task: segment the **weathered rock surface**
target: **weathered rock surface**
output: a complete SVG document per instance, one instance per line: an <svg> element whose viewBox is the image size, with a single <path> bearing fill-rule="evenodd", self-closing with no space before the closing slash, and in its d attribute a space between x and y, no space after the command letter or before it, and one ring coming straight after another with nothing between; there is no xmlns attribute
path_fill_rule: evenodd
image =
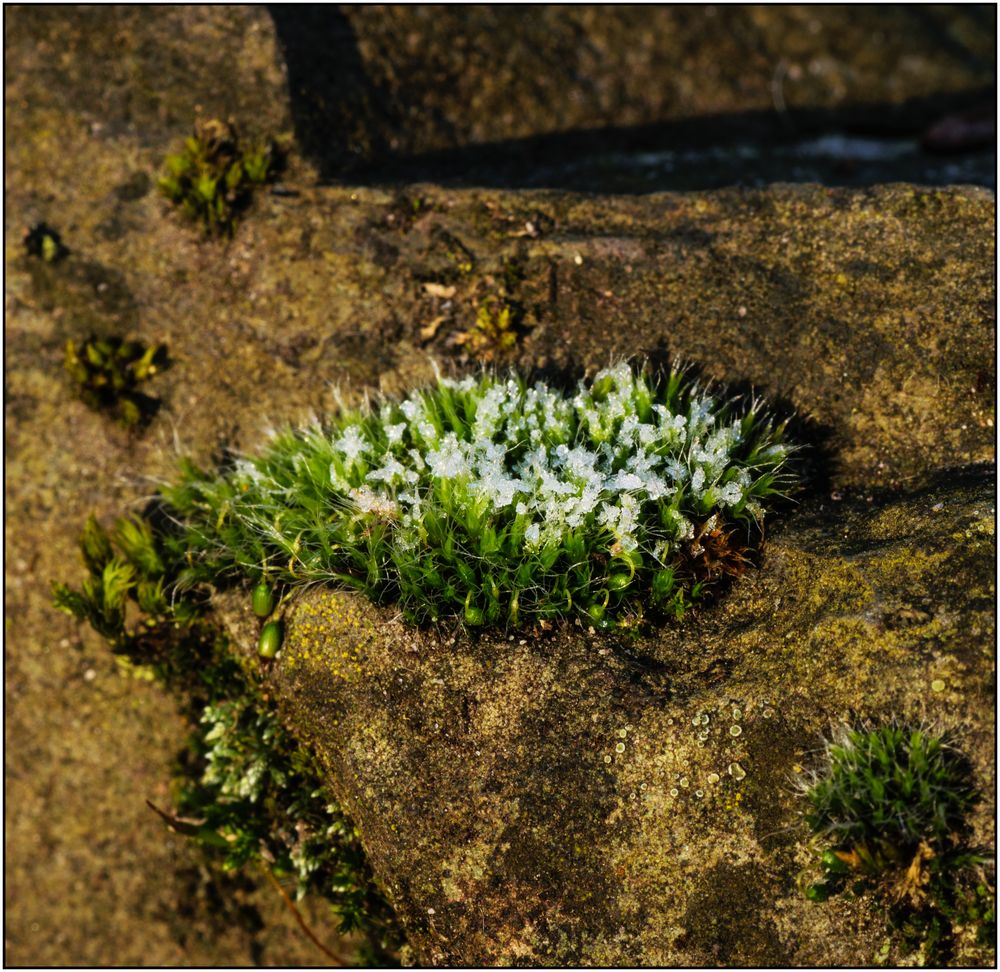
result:
<svg viewBox="0 0 1000 972"><path fill-rule="evenodd" d="M469 959L505 948L612 956L649 941L649 961L667 955L778 955L825 962L827 939L792 934L804 906L783 883L778 910L742 924L766 875L790 875L795 848L751 836L753 821L774 812L795 823L790 794L781 789L777 811L753 788L785 778L785 765L859 694L867 714L920 708L951 725L960 709L974 722L988 631L979 598L987 503L968 482L952 495L934 472L993 458L994 196L978 189L893 186L857 193L809 187L620 199L559 193L317 187L314 169L293 150L282 194L261 197L231 243L204 242L156 196L155 177L198 113L232 115L243 130L290 136L316 89L289 95L275 26L261 8L11 8L6 11L5 349L7 944L14 963L304 964L315 958L274 896L209 876L191 849L164 837L142 800L166 801L164 767L184 736L170 704L150 686L118 677L102 643L50 608L49 579L74 580L77 533L88 512L114 518L172 472L178 450L206 459L221 447L253 448L267 426L333 407L332 380L351 398L368 388L405 389L432 374L431 355L466 368L452 339L471 324L479 301L496 291L505 258L518 261L525 330L514 364L572 371L604 366L610 354L671 352L732 383L750 382L799 410L819 484L846 490L848 513L836 515L815 486L769 547L765 566L716 607L643 646L588 645L574 635L539 644L427 649L413 668L426 683L425 759L434 772L458 774L432 718L476 689L495 702L448 727L460 748L487 728L502 753L523 747L524 797L497 812L528 823L518 850L484 850L485 824L468 820L475 859L406 819L402 836L360 816L373 855L429 960L467 941ZM462 121L459 97L406 60L387 61L370 102L345 94L349 154L422 152L586 124L635 126L706 112L774 116L771 78L784 58L782 95L799 125L806 110L853 112L855 97L904 106L939 91L961 98L992 77L992 11L879 11L881 40L852 12L747 10L730 58L719 58L718 35L706 34L714 61L754 66L746 98L721 77L685 93L684 78L709 76L697 56L678 73L656 37L637 45L628 21L583 9L564 22L597 44L582 54L597 80L572 108L556 83L530 118L521 114L534 53L527 42L501 52L498 79L524 73L511 90L519 112L505 113L488 69L475 112ZM692 742L658 717L654 704L717 706L736 699L775 702L765 738L785 746L769 765L759 705L743 721L747 776L733 838L722 815L741 788L705 791L711 816L645 811L639 798L680 770L654 756ZM148 386L164 407L143 437L129 435L75 399L61 368L64 340L95 330L167 342L174 365ZM323 740L308 695L295 702L328 757L333 784L359 815L401 799L370 776L362 788L345 769L369 746L385 779L409 779L410 748L390 775L392 726L364 715L393 663L387 643L367 650L372 676L332 687L357 694L357 735L334 761L338 726ZM402 36L441 45L429 60L446 80L460 51L419 14L394 9L384 22L352 20L364 72ZM468 906L492 866L507 868L539 922L475 930ZM765 607L792 585L808 592L826 627L787 601L774 611L825 655L814 660L768 641ZM620 713L580 695L579 712L611 721L555 725L548 714L567 702L577 672L577 689L628 685ZM43 218L60 231L72 255L53 267L24 258L22 228ZM859 25L842 52L817 53L790 25L802 17L820 23L816 51L844 17ZM552 835L571 827L615 841L610 858L578 841L591 883L570 847L542 853ZM628 85L617 94L607 81L624 59L659 100L647 118ZM834 901L806 917L830 916L830 934L864 935L865 914ZM554 945L556 876L582 881L561 893L596 930L568 921ZM604 730L627 726L626 758L653 756L654 782L605 746ZM493 692L484 665L495 658L507 686L539 685L539 704ZM560 731L568 749L531 763L528 738ZM636 879L640 833L666 848L642 880ZM724 885L737 936L709 935ZM397 146L384 144L383 112L413 120ZM883 541L919 597L881 571ZM809 716L810 679L827 679L831 701ZM896 541L873 524L922 510ZM675 878L689 890L662 902L641 890ZM843 526L870 538L854 553L833 543ZM767 672L795 688L788 703L761 688ZM693 888L698 850L721 877ZM275 683L284 692L314 660L302 659ZM487 789L487 764L468 763L469 784ZM885 507L887 487L924 493ZM942 696L926 694L931 669L949 684ZM608 882L606 910L583 894ZM974 729L969 748L982 767L982 731ZM494 57L482 37L472 44L482 65ZM425 283L456 288L452 298L433 297ZM346 603L332 599L296 609L327 611ZM885 659L860 654L873 643L889 646ZM678 647L686 644L707 658L701 668ZM721 862L730 839L747 854ZM702 773L709 747L688 758ZM909 108L883 117L908 126ZM178 909L201 897L198 918ZM405 667L397 707L410 697ZM705 844L710 823L724 850ZM417 723L399 730L415 747ZM700 34L691 20L676 43ZM413 637L388 624L388 640ZM435 796L416 790L405 807ZM876 61L894 69L876 81Z"/></svg>
<svg viewBox="0 0 1000 972"><path fill-rule="evenodd" d="M811 859L794 778L813 763L824 732L859 718L912 720L960 730L985 798L974 819L975 839L992 847L995 785L992 750L995 519L992 472L948 476L916 494L877 503L811 504L787 518L771 539L761 569L745 576L719 604L638 641L603 637L570 628L539 636L466 638L456 631L417 632L356 597L318 592L300 598L287 616L284 648L267 680L288 720L319 754L338 797L361 827L365 845L423 963L453 965L865 965L885 939L885 925L872 902L810 904L797 880ZM240 643L253 652L255 626L245 597L229 599L230 624Z"/></svg>
<svg viewBox="0 0 1000 972"><path fill-rule="evenodd" d="M665 6L627 7L442 7L415 5L273 10L289 70L290 93L300 142L332 174L354 159L369 162L521 140L572 132L582 147L598 128L604 143L649 144L656 125L701 117L701 137L752 130L756 136L785 134L791 125L874 123L882 131L894 125L921 125L920 99L962 96L992 85L994 13L986 7L951 9L738 6L726 8Z"/></svg>
<svg viewBox="0 0 1000 972"><path fill-rule="evenodd" d="M972 189L931 191L900 186L866 192L780 187L769 191L625 199L421 189L427 208L410 224L401 215L413 207L390 192L302 188L298 197L263 198L230 247L200 243L152 194L125 204L122 233L102 237L97 228L109 217L111 187L135 170L126 159L102 155L113 171L107 193L75 194L66 182L54 190L46 212L62 215L74 253L69 262L33 269L17 252L16 234L8 249L8 579L14 630L24 649L10 674L15 713L49 688L45 650L60 656L73 627L48 613L46 580L67 577L75 534L90 508L111 517L147 488L137 478L169 476L180 447L205 459L220 444L248 448L259 442L265 422L299 419L333 406L332 378L353 395L366 386L400 390L432 374L429 356L450 357L449 336L468 327L478 301L495 289L504 256L522 259L528 331L516 360L549 368L603 366L609 355L664 350L691 359L719 379L750 383L785 400L811 422L812 454L834 486L918 485L934 468L992 458L992 194ZM579 759L602 772L594 746L600 733L620 728L607 720L555 764L548 790L542 789L544 761L527 775L518 807L490 813L539 815L520 853L516 890L545 923L537 935L517 916L478 941L466 927L467 913L424 902L432 896L423 869L439 852L439 865L469 881L456 830L417 841L409 857L384 840L360 784L331 763L331 779L367 834L380 875L390 883L426 959L711 955L708 939L691 938L683 948L665 927L707 928L718 908L712 891L727 874L755 900L761 856L738 856L730 871L684 898L645 897L640 883L593 892L618 902L585 931L554 882L560 875L580 880L565 857L543 858L580 803L562 808L547 822L557 789L573 801L581 782L564 767ZM165 403L143 440L135 441L74 400L60 371L65 337L124 321L147 340L166 340L175 364L149 386ZM579 642L546 678L563 673L580 694L573 707L593 715L596 693L616 683L585 675L582 659L593 654ZM21 169L9 189L8 219L31 210L37 170ZM592 862L596 814L606 823L618 797L605 796L575 824L590 843L579 843ZM610 870L601 863L593 888L617 876L637 823L622 820ZM771 954L810 960L805 941L824 948L827 938L795 939L776 931ZM389 762L396 730L377 722L344 748L381 745ZM794 746L812 747L831 710L810 723L795 709ZM415 922L415 908L455 915L434 929L454 944L446 946ZM669 782L662 774L607 782L609 795ZM517 665L537 666L550 646L523 649L507 691L544 683L517 681ZM664 750L676 746L660 721L629 721ZM725 691L745 704L761 681L728 679ZM423 745L430 766L454 760L433 735ZM560 946L553 913L540 900L562 900L567 941ZM664 854L686 855L683 829L662 837ZM756 937L724 954L763 956L766 943ZM430 296L424 283L436 282L456 290L448 301ZM426 771L399 754L398 778ZM789 887L776 901L804 921ZM339 732L318 740L328 753L345 738ZM458 883L433 894L475 896ZM108 299L115 281L132 299ZM424 343L420 331L438 320L435 337ZM29 817L16 822L34 847ZM840 930L864 917L844 911ZM810 920L842 913L836 902ZM544 712L530 726L552 732ZM963 710L983 705L974 694L960 703ZM911 708L918 696L897 690Z"/></svg>
<svg viewBox="0 0 1000 972"><path fill-rule="evenodd" d="M6 78L9 103L20 121L8 131L7 151L17 153L26 135L42 149L60 137L65 126L83 126L90 138L102 141L127 136L142 144L161 146L189 132L195 114L238 119L249 130L275 135L288 131L290 120L284 73L270 19L260 7L167 6L154 8L124 5L97 7L65 6L49 9L27 5L15 8L5 20L5 48L12 57L11 71Z"/></svg>

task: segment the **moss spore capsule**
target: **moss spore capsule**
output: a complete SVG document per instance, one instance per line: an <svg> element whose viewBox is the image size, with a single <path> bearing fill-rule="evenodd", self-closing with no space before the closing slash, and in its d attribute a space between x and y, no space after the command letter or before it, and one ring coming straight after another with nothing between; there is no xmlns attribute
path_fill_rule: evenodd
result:
<svg viewBox="0 0 1000 972"><path fill-rule="evenodd" d="M634 574L619 572L610 575L608 579L608 586L611 591L621 591L628 587Z"/></svg>
<svg viewBox="0 0 1000 972"><path fill-rule="evenodd" d="M263 626L258 645L258 652L261 658L274 659L281 645L283 634L281 621L270 621Z"/></svg>
<svg viewBox="0 0 1000 972"><path fill-rule="evenodd" d="M254 613L259 617L264 618L271 614L274 608L274 592L270 585L265 582L261 582L253 588L252 597L252 605Z"/></svg>
<svg viewBox="0 0 1000 972"><path fill-rule="evenodd" d="M823 869L829 873L836 874L845 874L850 872L850 867L834 850L828 849L822 854L821 861Z"/></svg>
<svg viewBox="0 0 1000 972"><path fill-rule="evenodd" d="M477 607L471 603L471 591L466 598L464 616L466 623L472 626L479 626L483 624L485 620L485 615L482 609Z"/></svg>

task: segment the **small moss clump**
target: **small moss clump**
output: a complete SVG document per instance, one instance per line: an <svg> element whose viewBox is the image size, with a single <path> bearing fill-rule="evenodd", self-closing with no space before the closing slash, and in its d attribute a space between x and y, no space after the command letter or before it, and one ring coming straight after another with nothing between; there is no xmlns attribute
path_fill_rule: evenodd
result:
<svg viewBox="0 0 1000 972"><path fill-rule="evenodd" d="M240 459L223 475L204 473L187 463L182 480L164 493L183 529L183 547L198 578L213 583L227 576L270 579L290 586L324 582L362 591L378 602L396 600L412 622L459 616L468 625L516 625L545 619L576 618L599 628L636 623L647 613L677 616L724 574L738 573L746 559L732 533L741 524L749 535L765 517L764 504L794 483L785 463L792 447L758 404L718 400L677 371L655 378L622 363L567 393L545 384L487 374L458 381L444 379L422 392L276 436L259 456Z"/></svg>
<svg viewBox="0 0 1000 972"><path fill-rule="evenodd" d="M460 342L473 357L484 362L493 362L501 359L514 349L517 343L519 334L515 324L512 308L502 301L485 301L479 306L473 327L459 336Z"/></svg>
<svg viewBox="0 0 1000 972"><path fill-rule="evenodd" d="M70 253L63 243L60 234L48 224L43 222L33 225L25 234L23 242L28 255L42 260L46 263L55 263Z"/></svg>
<svg viewBox="0 0 1000 972"><path fill-rule="evenodd" d="M116 652L127 652L145 633L166 622L188 625L195 620L198 611L191 600L169 596L166 587L176 574L160 539L154 532L148 521L139 517L121 517L109 534L91 514L84 527L80 541L82 560L87 572L81 588L77 590L61 583L52 584L55 606L88 624L107 641ZM140 627L131 630L126 628L126 615L131 602L143 613Z"/></svg>
<svg viewBox="0 0 1000 972"><path fill-rule="evenodd" d="M102 337L91 336L79 343L71 339L66 342L64 365L80 399L93 409L111 412L125 427L135 427L144 424L155 414L159 404L157 399L140 391L139 387L168 365L165 345L144 346L141 342L116 336Z"/></svg>
<svg viewBox="0 0 1000 972"><path fill-rule="evenodd" d="M811 808L804 817L821 844L820 863L826 879L807 888L807 896L819 902L850 887L857 893L869 888L887 895L891 923L904 932L904 940L928 949L939 959L954 942L956 930L974 922L980 939L994 923L992 897L979 870L988 859L966 847L967 816L978 799L968 762L946 739L919 728L892 725L843 732L827 746L825 767L815 775L804 794Z"/></svg>
<svg viewBox="0 0 1000 972"><path fill-rule="evenodd" d="M867 731L853 730L829 746L829 771L815 781L807 795L813 809L805 818L815 832L835 838L841 853L850 857L856 868L875 873L900 862L923 842L939 845L957 831L974 800L966 763L943 740L918 729L910 731L895 725Z"/></svg>
<svg viewBox="0 0 1000 972"><path fill-rule="evenodd" d="M391 907L374 884L357 832L323 788L317 763L284 729L277 716L245 679L232 678L225 692L215 691L196 714L197 723L175 781L173 799L183 830L214 854L221 854L224 868L233 870L263 863L276 875L294 879L296 898L312 893L328 897L338 916L341 935L359 931L367 935L366 953L383 965L402 940Z"/></svg>
<svg viewBox="0 0 1000 972"><path fill-rule="evenodd" d="M499 362L509 358L529 329L525 322L525 307L520 295L525 276L525 270L522 262L516 259L504 258L499 275L486 277L486 282L492 288L478 304L474 326L455 335L455 343L461 346L476 360L485 363Z"/></svg>
<svg viewBox="0 0 1000 972"><path fill-rule="evenodd" d="M183 150L166 158L166 172L159 180L159 190L191 219L201 224L206 235L231 235L239 215L249 206L254 190L274 179L279 161L274 143L243 144L232 126L216 119L196 122L194 134L186 139Z"/></svg>

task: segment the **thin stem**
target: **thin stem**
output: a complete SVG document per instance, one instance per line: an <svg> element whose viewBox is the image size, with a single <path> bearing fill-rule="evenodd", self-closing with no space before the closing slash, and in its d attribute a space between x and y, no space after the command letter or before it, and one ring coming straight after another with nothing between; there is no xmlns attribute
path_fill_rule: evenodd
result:
<svg viewBox="0 0 1000 972"><path fill-rule="evenodd" d="M261 865L264 872L270 882L275 888L305 934L312 942L318 948L331 960L336 967L343 967L345 964L343 956L337 954L325 946L308 926L291 898L279 882L266 862L262 860Z"/></svg>

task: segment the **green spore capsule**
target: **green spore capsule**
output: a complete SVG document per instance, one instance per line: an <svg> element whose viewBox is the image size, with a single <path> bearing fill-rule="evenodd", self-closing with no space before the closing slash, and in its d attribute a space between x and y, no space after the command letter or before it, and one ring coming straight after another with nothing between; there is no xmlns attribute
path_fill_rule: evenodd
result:
<svg viewBox="0 0 1000 972"><path fill-rule="evenodd" d="M829 873L836 874L846 874L850 872L851 868L834 850L828 850L823 853L821 860L822 867Z"/></svg>
<svg viewBox="0 0 1000 972"><path fill-rule="evenodd" d="M618 572L610 575L607 583L609 589L616 592L624 590L631 582L633 574Z"/></svg>
<svg viewBox="0 0 1000 972"><path fill-rule="evenodd" d="M252 596L252 605L254 613L259 617L264 618L268 616L273 611L274 605L274 593L271 587L266 582L262 582L253 589Z"/></svg>
<svg viewBox="0 0 1000 972"><path fill-rule="evenodd" d="M281 645L283 633L281 621L272 621L265 624L262 629L258 645L258 652L261 658L274 659Z"/></svg>
<svg viewBox="0 0 1000 972"><path fill-rule="evenodd" d="M467 624L471 626L479 626L483 624L485 620L485 615L482 609L477 607L471 603L471 591L465 601L464 617Z"/></svg>

